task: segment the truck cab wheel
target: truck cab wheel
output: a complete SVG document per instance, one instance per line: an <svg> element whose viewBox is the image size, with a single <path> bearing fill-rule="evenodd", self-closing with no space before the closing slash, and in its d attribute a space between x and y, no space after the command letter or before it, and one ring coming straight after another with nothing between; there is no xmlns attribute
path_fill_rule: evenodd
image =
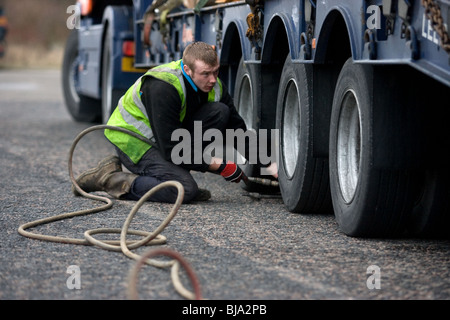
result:
<svg viewBox="0 0 450 320"><path fill-rule="evenodd" d="M69 35L66 45L63 59L62 74L62 86L64 98L67 109L74 120L80 122L96 122L100 119L101 106L101 102L98 100L78 93L77 89L78 83L78 33L76 29Z"/></svg>

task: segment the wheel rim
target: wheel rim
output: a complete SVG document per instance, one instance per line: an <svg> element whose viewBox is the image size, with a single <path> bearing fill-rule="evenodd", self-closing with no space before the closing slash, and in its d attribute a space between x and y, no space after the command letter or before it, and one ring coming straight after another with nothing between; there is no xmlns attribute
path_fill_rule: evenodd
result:
<svg viewBox="0 0 450 320"><path fill-rule="evenodd" d="M361 148L361 125L360 112L358 100L353 90L348 90L344 95L341 106L338 126L337 149L337 169L340 188L342 195L346 203L350 203L353 199L355 195L359 179L360 170Z"/></svg>
<svg viewBox="0 0 450 320"><path fill-rule="evenodd" d="M107 123L110 117L112 108L112 87L109 80L109 70L108 73L107 79L108 79L106 86L104 88L105 93L104 93L102 101L103 101L103 105L102 109L103 115L102 113L103 123Z"/></svg>
<svg viewBox="0 0 450 320"><path fill-rule="evenodd" d="M70 67L68 79L70 94L76 105L80 102L80 99L76 89L78 85L78 63L77 59L74 59L71 64Z"/></svg>
<svg viewBox="0 0 450 320"><path fill-rule="evenodd" d="M110 61L109 50L105 49L106 50L105 57L106 61L104 62L103 69L104 67L103 74L103 85L102 92L103 90L102 97L102 117L103 123L107 123L111 114L112 106L111 107L112 101L112 90L110 66Z"/></svg>
<svg viewBox="0 0 450 320"><path fill-rule="evenodd" d="M283 105L282 128L282 137L281 150L284 161L284 165L288 178L292 178L293 177L296 166L298 160L300 128L300 102L298 88L295 81L292 78L288 83L285 94Z"/></svg>
<svg viewBox="0 0 450 320"><path fill-rule="evenodd" d="M254 108L253 94L252 85L250 77L246 74L242 79L241 85L239 91L239 96L238 104L237 108L239 113L243 119L247 127L247 130L254 130L253 116ZM237 157L237 163L239 164L246 165L248 162L243 155L241 155L238 151L236 155Z"/></svg>
<svg viewBox="0 0 450 320"><path fill-rule="evenodd" d="M238 107L238 111L241 116L245 122L248 130L253 129L253 94L252 90L251 81L248 75L245 75L242 80L242 82L239 93Z"/></svg>

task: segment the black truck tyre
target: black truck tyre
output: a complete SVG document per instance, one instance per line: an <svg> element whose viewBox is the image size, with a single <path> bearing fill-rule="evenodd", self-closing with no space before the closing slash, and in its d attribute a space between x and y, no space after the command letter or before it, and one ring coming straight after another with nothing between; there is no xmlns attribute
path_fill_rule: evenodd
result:
<svg viewBox="0 0 450 320"><path fill-rule="evenodd" d="M333 103L330 130L330 178L331 192L336 220L341 231L350 236L368 237L399 236L405 231L407 218L410 216L417 192L418 176L410 165L407 159L415 159L414 150L414 120L413 110L406 101L406 96L402 94L401 83L369 65L355 64L350 58L344 65L337 82Z"/></svg>
<svg viewBox="0 0 450 320"><path fill-rule="evenodd" d="M447 97L449 97L450 89L443 84L422 74L417 74L413 76L414 82L418 84L417 89L413 88L413 92L417 92L415 99L420 106L420 120L423 125L422 134L425 140L424 163L420 171L421 177L420 186L417 199L414 206L413 211L408 222L408 230L411 235L427 238L450 238L450 232L448 231L450 227L450 179L449 156L450 142L448 138L448 104ZM407 85L411 88L413 85Z"/></svg>
<svg viewBox="0 0 450 320"><path fill-rule="evenodd" d="M289 55L285 62L281 76L277 100L276 127L279 131L279 153L278 176L282 198L289 211L297 213L332 213L329 187L328 158L314 158L313 153L313 139L312 134L313 130L312 93L312 66L304 64L292 63Z"/></svg>
<svg viewBox="0 0 450 320"><path fill-rule="evenodd" d="M62 75L62 86L65 102L67 109L74 120L80 122L95 122L99 120L101 110L101 103L99 100L77 93L78 71L78 32L75 28L70 34L67 41L63 58Z"/></svg>
<svg viewBox="0 0 450 320"><path fill-rule="evenodd" d="M431 238L450 238L450 233L448 229L450 225L450 173L449 169L435 168L425 170L422 188L417 201L414 206L412 214L408 222L408 230L412 235L417 236Z"/></svg>

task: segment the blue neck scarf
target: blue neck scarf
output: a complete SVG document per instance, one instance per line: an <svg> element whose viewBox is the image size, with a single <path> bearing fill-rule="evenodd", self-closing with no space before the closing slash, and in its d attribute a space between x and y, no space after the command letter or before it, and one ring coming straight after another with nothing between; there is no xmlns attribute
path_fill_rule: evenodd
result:
<svg viewBox="0 0 450 320"><path fill-rule="evenodd" d="M191 85L195 91L196 92L198 92L198 88L197 87L189 75L187 75L184 69L184 64L182 60L181 62L181 69L183 74Z"/></svg>

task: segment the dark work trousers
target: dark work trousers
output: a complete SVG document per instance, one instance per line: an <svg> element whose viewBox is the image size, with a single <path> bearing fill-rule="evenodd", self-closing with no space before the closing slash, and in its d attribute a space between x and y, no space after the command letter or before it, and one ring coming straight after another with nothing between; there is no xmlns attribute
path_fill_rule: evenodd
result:
<svg viewBox="0 0 450 320"><path fill-rule="evenodd" d="M127 200L138 200L154 187L164 182L174 180L179 182L183 185L185 193L184 198L184 203L188 203L194 199L198 192L198 185L190 173L190 170L174 164L170 161L165 160L157 148L152 147L141 159L137 164L134 164L127 155L117 148L117 152L120 160L125 167L132 173L139 175L134 182L131 187L130 193L123 197ZM229 107L222 103L218 102L204 104L194 115L192 121L182 127L190 132L192 146L201 142L204 132L209 129L217 129L223 132L228 123L230 115ZM148 201L171 203L175 202L179 193L175 187L168 187L160 190L151 196ZM202 136L194 135L194 121L201 121L202 129ZM202 144L204 149L205 143ZM194 138L198 139L195 142Z"/></svg>

